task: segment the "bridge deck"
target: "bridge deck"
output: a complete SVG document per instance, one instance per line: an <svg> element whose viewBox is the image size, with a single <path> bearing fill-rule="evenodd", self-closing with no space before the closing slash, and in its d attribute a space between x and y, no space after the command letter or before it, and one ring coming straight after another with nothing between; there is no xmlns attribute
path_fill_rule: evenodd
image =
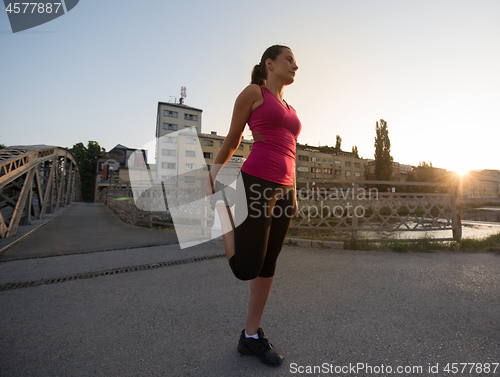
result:
<svg viewBox="0 0 500 377"><path fill-rule="evenodd" d="M157 231L125 224L118 219L110 210L99 203L91 203L75 202L72 206L40 228L0 254L0 260L64 255L120 249L135 248L143 246L162 245L177 243L177 238L174 232Z"/></svg>

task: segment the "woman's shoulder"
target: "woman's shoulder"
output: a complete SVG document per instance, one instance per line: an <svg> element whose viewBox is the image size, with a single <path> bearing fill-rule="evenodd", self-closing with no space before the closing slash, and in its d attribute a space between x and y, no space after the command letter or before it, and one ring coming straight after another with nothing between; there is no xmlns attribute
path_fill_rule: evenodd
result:
<svg viewBox="0 0 500 377"><path fill-rule="evenodd" d="M256 103L258 100L262 101L263 97L260 86L256 84L251 84L246 87L243 90L238 97L237 101L242 101L242 103L248 103L252 105Z"/></svg>
<svg viewBox="0 0 500 377"><path fill-rule="evenodd" d="M243 94L243 93L250 96L256 96L262 97L262 93L261 88L259 85L255 84L250 84L246 87L245 87L241 93Z"/></svg>

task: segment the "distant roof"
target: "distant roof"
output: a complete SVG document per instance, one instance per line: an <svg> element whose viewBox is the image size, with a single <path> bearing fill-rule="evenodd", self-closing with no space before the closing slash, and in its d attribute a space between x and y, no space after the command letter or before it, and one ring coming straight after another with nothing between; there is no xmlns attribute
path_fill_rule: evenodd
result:
<svg viewBox="0 0 500 377"><path fill-rule="evenodd" d="M17 149L34 150L50 148L66 148L64 147L56 146L40 144L35 144L37 145L21 145L5 146L4 150L5 149Z"/></svg>
<svg viewBox="0 0 500 377"><path fill-rule="evenodd" d="M203 110L196 108L188 106L183 104L183 105L177 103L173 103L167 102L168 103L162 102L158 102L158 107L161 105L167 105L181 108L198 111L202 112Z"/></svg>
<svg viewBox="0 0 500 377"><path fill-rule="evenodd" d="M132 149L130 148L129 148L120 144L117 144L113 149L117 148L118 149Z"/></svg>
<svg viewBox="0 0 500 377"><path fill-rule="evenodd" d="M198 133L198 136L208 138L223 140L225 139L225 136L220 135L216 135L203 133ZM241 141L242 142L249 143L253 143L253 140L249 139L242 138Z"/></svg>

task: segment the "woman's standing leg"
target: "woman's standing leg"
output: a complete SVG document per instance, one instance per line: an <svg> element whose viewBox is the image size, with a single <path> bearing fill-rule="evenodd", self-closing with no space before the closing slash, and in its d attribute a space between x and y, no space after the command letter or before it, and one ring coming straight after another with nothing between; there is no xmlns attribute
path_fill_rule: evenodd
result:
<svg viewBox="0 0 500 377"><path fill-rule="evenodd" d="M263 314L272 286L274 276L270 277L258 277L252 280L250 284L250 298L247 319L245 330L250 335L256 334L261 326L261 322Z"/></svg>
<svg viewBox="0 0 500 377"><path fill-rule="evenodd" d="M260 327L263 314L272 286L277 259L281 250L289 228L293 211L293 189L287 192L283 197L276 201L271 211L272 219L267 245L267 249L263 267L260 275L251 281L251 293L246 325L247 334L255 334Z"/></svg>

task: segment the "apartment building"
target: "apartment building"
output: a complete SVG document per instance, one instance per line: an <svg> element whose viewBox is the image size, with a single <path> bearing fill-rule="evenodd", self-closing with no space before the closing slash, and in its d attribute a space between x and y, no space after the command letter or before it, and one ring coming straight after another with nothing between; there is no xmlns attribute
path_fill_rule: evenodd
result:
<svg viewBox="0 0 500 377"><path fill-rule="evenodd" d="M163 181L196 169L197 165L201 167L203 158L203 154L198 147L197 135L201 132L201 124L202 110L179 103L172 103L158 102L156 129L156 177L157 181Z"/></svg>
<svg viewBox="0 0 500 377"><path fill-rule="evenodd" d="M340 150L333 147L323 146L316 147L300 144L298 142L296 150L296 183L298 188L317 186L327 188L349 186L352 182L364 179L365 161L361 158L356 157L353 153Z"/></svg>
<svg viewBox="0 0 500 377"><path fill-rule="evenodd" d="M478 171L470 171L459 179L459 197L466 199L496 199L500 198L500 171L496 170L482 170Z"/></svg>
<svg viewBox="0 0 500 377"><path fill-rule="evenodd" d="M222 146L223 142L225 138L224 136L217 135L217 132L213 131L209 134L200 133L198 136L203 153L203 156L208 170L213 164L216 156ZM244 161L249 155L252 149L253 144L253 140L249 140L242 138L238 149L233 155L234 160L238 160Z"/></svg>
<svg viewBox="0 0 500 377"><path fill-rule="evenodd" d="M408 176L414 171L414 167L410 165L405 164L401 164L393 161L392 164L392 180L394 181L403 182L407 181ZM366 159L365 162L366 169L365 170L365 178L368 180L377 180L375 172L375 159Z"/></svg>

